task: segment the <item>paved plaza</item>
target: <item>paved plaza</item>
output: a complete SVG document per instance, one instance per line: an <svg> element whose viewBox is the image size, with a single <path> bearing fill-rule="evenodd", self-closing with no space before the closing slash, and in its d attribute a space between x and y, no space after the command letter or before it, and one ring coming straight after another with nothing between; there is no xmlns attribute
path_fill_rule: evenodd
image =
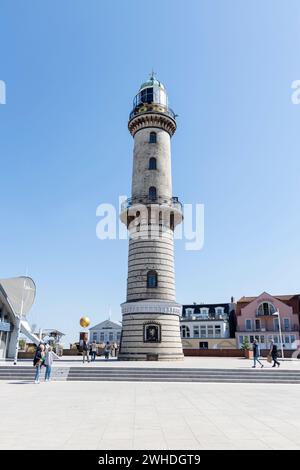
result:
<svg viewBox="0 0 300 470"><path fill-rule="evenodd" d="M1 413L0 448L7 449L200 449L300 449L300 385L248 384L171 383L85 382L55 382L35 384L18 381L1 381L0 388Z"/></svg>

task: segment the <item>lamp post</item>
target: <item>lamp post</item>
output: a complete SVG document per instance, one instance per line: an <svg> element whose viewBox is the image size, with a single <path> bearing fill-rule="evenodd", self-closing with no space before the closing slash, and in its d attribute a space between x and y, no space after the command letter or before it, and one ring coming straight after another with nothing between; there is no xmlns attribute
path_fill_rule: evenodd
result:
<svg viewBox="0 0 300 470"><path fill-rule="evenodd" d="M284 359L283 341L282 337L281 322L279 310L278 310L273 313L274 316L278 316L279 332L280 337L281 349L282 358Z"/></svg>
<svg viewBox="0 0 300 470"><path fill-rule="evenodd" d="M20 313L18 317L18 326L16 343L14 361L13 365L17 365L18 355L19 346L19 342L21 330L21 323L23 315L24 301L24 293L26 281L25 277L24 279L23 287L22 291L22 295L21 304Z"/></svg>

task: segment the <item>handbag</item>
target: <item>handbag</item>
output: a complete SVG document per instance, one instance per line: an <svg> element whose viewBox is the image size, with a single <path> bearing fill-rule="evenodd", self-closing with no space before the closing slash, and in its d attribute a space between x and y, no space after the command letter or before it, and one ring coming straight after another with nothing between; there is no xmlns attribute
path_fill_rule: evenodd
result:
<svg viewBox="0 0 300 470"><path fill-rule="evenodd" d="M272 361L272 357L269 353L267 356L267 362L271 363Z"/></svg>

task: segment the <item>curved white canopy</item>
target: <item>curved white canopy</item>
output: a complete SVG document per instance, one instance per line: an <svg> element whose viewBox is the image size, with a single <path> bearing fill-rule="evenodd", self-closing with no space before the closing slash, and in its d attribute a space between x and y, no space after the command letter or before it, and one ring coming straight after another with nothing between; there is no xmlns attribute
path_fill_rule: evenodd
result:
<svg viewBox="0 0 300 470"><path fill-rule="evenodd" d="M0 280L0 284L5 292L8 300L13 310L16 315L26 315L32 307L35 298L36 292L36 287L34 281L29 277L23 276L13 278Z"/></svg>

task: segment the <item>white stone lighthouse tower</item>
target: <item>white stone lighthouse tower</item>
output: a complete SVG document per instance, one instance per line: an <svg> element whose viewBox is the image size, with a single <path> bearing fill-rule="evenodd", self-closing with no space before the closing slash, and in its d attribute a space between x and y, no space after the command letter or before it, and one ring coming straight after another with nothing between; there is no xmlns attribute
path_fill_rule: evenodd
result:
<svg viewBox="0 0 300 470"><path fill-rule="evenodd" d="M123 326L119 356L119 360L179 360L183 358L179 321L181 306L175 300L174 258L173 237L174 228L182 221L182 204L172 194L171 153L171 138L176 130L175 114L168 106L168 100L165 86L153 76L141 86L134 99L133 108L129 118L128 128L134 139L132 186L131 197L121 207L121 221L127 225L129 233L129 246L127 292L127 301L122 304Z"/></svg>

